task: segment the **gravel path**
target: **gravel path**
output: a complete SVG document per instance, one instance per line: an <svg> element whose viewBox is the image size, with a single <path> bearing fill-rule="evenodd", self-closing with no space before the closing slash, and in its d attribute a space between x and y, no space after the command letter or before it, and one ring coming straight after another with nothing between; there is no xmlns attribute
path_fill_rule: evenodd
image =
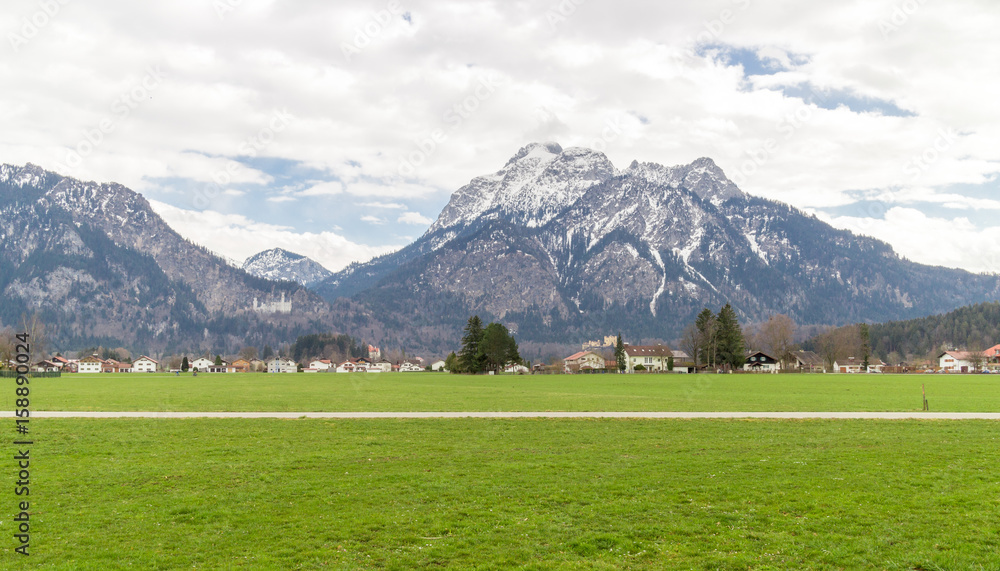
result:
<svg viewBox="0 0 1000 571"><path fill-rule="evenodd" d="M929 420L1000 420L1000 413L888 412L493 412L489 411L473 412L110 412L72 411L31 411L32 418L266 418L377 419L432 418L623 418L650 419L721 419L744 418L777 419L873 419L896 420L914 419ZM0 412L1 416L14 417L13 411Z"/></svg>

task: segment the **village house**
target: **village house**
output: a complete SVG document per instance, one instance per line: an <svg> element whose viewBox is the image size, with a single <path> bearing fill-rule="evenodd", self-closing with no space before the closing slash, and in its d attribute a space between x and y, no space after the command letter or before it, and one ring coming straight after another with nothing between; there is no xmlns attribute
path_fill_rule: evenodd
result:
<svg viewBox="0 0 1000 571"><path fill-rule="evenodd" d="M78 373L100 373L104 364L104 360L94 355L93 355L80 359L78 366Z"/></svg>
<svg viewBox="0 0 1000 571"><path fill-rule="evenodd" d="M507 373L522 374L526 374L530 372L529 368L519 363L515 363L507 366L503 371Z"/></svg>
<svg viewBox="0 0 1000 571"><path fill-rule="evenodd" d="M580 351L564 359L564 373L576 373L585 370L602 369L606 366L604 357L597 353L592 351Z"/></svg>
<svg viewBox="0 0 1000 571"><path fill-rule="evenodd" d="M431 368L432 371L442 371L447 372L447 369L445 368L446 364L444 360L439 360L432 363Z"/></svg>
<svg viewBox="0 0 1000 571"><path fill-rule="evenodd" d="M190 363L190 367L192 371L202 372L206 372L214 365L214 361L203 357L194 360Z"/></svg>
<svg viewBox="0 0 1000 571"><path fill-rule="evenodd" d="M643 369L647 371L667 371L670 360L673 356L673 352L668 347L663 345L641 346L634 346L626 344L624 348L626 360L626 370L630 373L634 372L637 366L642 365Z"/></svg>
<svg viewBox="0 0 1000 571"><path fill-rule="evenodd" d="M31 367L31 372L57 372L61 371L61 364L54 362L50 360L42 360Z"/></svg>
<svg viewBox="0 0 1000 571"><path fill-rule="evenodd" d="M408 362L410 361L405 361L399 365L399 372L418 372L425 370L419 364Z"/></svg>
<svg viewBox="0 0 1000 571"><path fill-rule="evenodd" d="M262 372L266 370L266 363L262 360L254 358L249 360L249 372Z"/></svg>
<svg viewBox="0 0 1000 571"><path fill-rule="evenodd" d="M250 372L251 368L250 360L242 359L237 359L231 363L230 368L231 372L236 373L246 373Z"/></svg>
<svg viewBox="0 0 1000 571"><path fill-rule="evenodd" d="M686 352L678 350L672 351L674 359L674 367L673 372L680 373L694 373L696 370L695 364L693 360Z"/></svg>
<svg viewBox="0 0 1000 571"><path fill-rule="evenodd" d="M372 363L368 368L368 372L392 372L392 363L385 360L381 360L376 363Z"/></svg>
<svg viewBox="0 0 1000 571"><path fill-rule="evenodd" d="M133 372L133 367L131 363L116 361L114 361L114 366L111 372L120 373L129 373Z"/></svg>
<svg viewBox="0 0 1000 571"><path fill-rule="evenodd" d="M969 351L959 351L953 350L943 352L938 356L939 366L942 371L952 373L966 373L976 371L976 366Z"/></svg>
<svg viewBox="0 0 1000 571"><path fill-rule="evenodd" d="M802 372L825 372L825 364L823 358L814 352L801 350L790 353L792 360L790 365Z"/></svg>
<svg viewBox="0 0 1000 571"><path fill-rule="evenodd" d="M317 359L312 361L311 361L308 368L313 369L316 371L327 371L333 367L332 362L328 359Z"/></svg>
<svg viewBox="0 0 1000 571"><path fill-rule="evenodd" d="M224 360L220 360L220 364L216 365L213 360L213 362L208 368L208 372L213 373L227 373L232 371L228 362Z"/></svg>
<svg viewBox="0 0 1000 571"><path fill-rule="evenodd" d="M273 359L267 363L267 373L297 373L297 364L293 361L289 359L279 357Z"/></svg>
<svg viewBox="0 0 1000 571"><path fill-rule="evenodd" d="M337 366L336 371L338 373L342 373L367 372L367 365L362 365L360 366L352 360L347 360Z"/></svg>
<svg viewBox="0 0 1000 571"><path fill-rule="evenodd" d="M335 372L339 373L368 372L370 368L374 368L371 360L361 357L363 358L352 358L338 365Z"/></svg>
<svg viewBox="0 0 1000 571"><path fill-rule="evenodd" d="M742 369L746 371L770 373L774 373L781 369L781 364L773 357L761 351L755 351L748 355Z"/></svg>
<svg viewBox="0 0 1000 571"><path fill-rule="evenodd" d="M834 372L845 373L863 373L868 372L875 373L881 373L885 365L881 360L873 357L869 357L869 366L867 371L863 368L863 360L852 357L845 359L837 359L833 364Z"/></svg>
<svg viewBox="0 0 1000 571"><path fill-rule="evenodd" d="M156 372L158 368L158 361L155 360L147 356L144 355L134 361L132 369L136 372Z"/></svg>

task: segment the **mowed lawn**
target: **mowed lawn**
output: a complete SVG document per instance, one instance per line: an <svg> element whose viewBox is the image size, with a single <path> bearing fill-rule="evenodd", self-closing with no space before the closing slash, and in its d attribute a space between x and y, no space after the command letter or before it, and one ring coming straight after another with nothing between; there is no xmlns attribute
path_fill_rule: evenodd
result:
<svg viewBox="0 0 1000 571"><path fill-rule="evenodd" d="M921 384L925 384L932 412L1000 412L1000 375L847 375L843 374L731 375L537 375L473 376L438 373L327 374L217 374L183 375L139 374L81 374L31 381L31 408L37 410L98 411L594 411L920 411L922 407ZM13 390L3 392L3 410L13 410L15 394Z"/></svg>
<svg viewBox="0 0 1000 571"><path fill-rule="evenodd" d="M31 557L14 555L10 514L0 519L0 568L111 569L419 569L1000 569L1000 480L996 476L999 425L988 421L854 421L529 419L509 420L39 419L32 422ZM13 490L13 468L0 470L3 489Z"/></svg>

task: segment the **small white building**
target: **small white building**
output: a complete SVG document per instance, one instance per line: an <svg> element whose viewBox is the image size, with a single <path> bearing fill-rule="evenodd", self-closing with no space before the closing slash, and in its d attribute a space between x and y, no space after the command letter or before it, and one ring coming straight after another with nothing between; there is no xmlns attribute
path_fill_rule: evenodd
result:
<svg viewBox="0 0 1000 571"><path fill-rule="evenodd" d="M370 364L367 369L368 372L392 372L392 364L388 361L383 360L375 363Z"/></svg>
<svg viewBox="0 0 1000 571"><path fill-rule="evenodd" d="M839 359L834 362L833 366L834 372L841 373L864 373L868 372L875 373L881 373L885 365L881 360L873 357L869 357L869 366L867 370L863 367L863 361L854 357L844 359Z"/></svg>
<svg viewBox="0 0 1000 571"><path fill-rule="evenodd" d="M431 367L432 371L442 371L447 372L447 369L445 367L445 360L439 360L433 363L432 363Z"/></svg>
<svg viewBox="0 0 1000 571"><path fill-rule="evenodd" d="M104 364L104 360L94 355L79 360L78 369L78 373L100 373Z"/></svg>
<svg viewBox="0 0 1000 571"><path fill-rule="evenodd" d="M938 356L939 366L944 372L959 373L971 372L976 370L975 364L971 359L969 352L965 351L947 351Z"/></svg>
<svg viewBox="0 0 1000 571"><path fill-rule="evenodd" d="M297 364L293 360L278 357L267 362L267 373L297 373Z"/></svg>
<svg viewBox="0 0 1000 571"><path fill-rule="evenodd" d="M144 355L133 362L133 372L156 372L158 368L158 362L150 357Z"/></svg>
<svg viewBox="0 0 1000 571"><path fill-rule="evenodd" d="M522 364L516 363L507 366L503 371L507 373L524 374L531 372L527 367Z"/></svg>
<svg viewBox="0 0 1000 571"><path fill-rule="evenodd" d="M203 358L198 358L191 362L190 365L191 370L201 372L208 372L210 367L214 366L214 361L209 359Z"/></svg>
<svg viewBox="0 0 1000 571"><path fill-rule="evenodd" d="M667 371L668 369L670 360L673 356L673 352L667 347L663 345L641 346L633 346L625 344L624 349L626 360L626 367L628 372L634 372L637 365L642 365L645 370L650 371Z"/></svg>
<svg viewBox="0 0 1000 571"><path fill-rule="evenodd" d="M331 361L327 359L318 359L310 362L308 368L313 369L317 371L326 371L334 367Z"/></svg>
<svg viewBox="0 0 1000 571"><path fill-rule="evenodd" d="M406 361L401 364L399 368L399 372L417 372L425 370L420 365Z"/></svg>

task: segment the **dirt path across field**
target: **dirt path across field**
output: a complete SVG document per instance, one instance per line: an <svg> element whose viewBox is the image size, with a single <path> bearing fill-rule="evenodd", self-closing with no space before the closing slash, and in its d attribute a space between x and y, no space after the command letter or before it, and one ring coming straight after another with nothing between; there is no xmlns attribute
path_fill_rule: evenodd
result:
<svg viewBox="0 0 1000 571"><path fill-rule="evenodd" d="M661 419L864 419L899 420L919 419L924 420L1000 420L1000 413L897 412L517 412L483 411L461 412L107 412L85 411L31 411L32 418L274 418L293 419L304 418L337 419L485 418L506 419L529 418L612 418ZM0 415L13 418L14 412L4 411Z"/></svg>

